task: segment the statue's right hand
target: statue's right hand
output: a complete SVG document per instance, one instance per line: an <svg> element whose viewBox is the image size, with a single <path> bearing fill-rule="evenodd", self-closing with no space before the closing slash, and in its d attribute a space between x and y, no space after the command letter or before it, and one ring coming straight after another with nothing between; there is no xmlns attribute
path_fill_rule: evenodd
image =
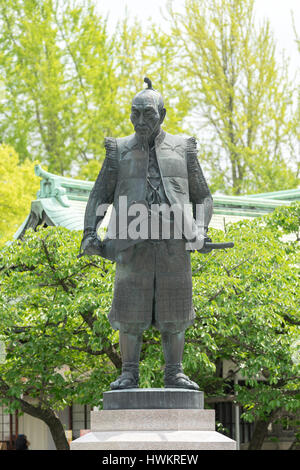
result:
<svg viewBox="0 0 300 470"><path fill-rule="evenodd" d="M79 257L85 255L100 255L100 254L102 247L102 243L100 239L98 238L97 234L94 230L93 232L90 232L84 236L81 242L80 250L80 254Z"/></svg>

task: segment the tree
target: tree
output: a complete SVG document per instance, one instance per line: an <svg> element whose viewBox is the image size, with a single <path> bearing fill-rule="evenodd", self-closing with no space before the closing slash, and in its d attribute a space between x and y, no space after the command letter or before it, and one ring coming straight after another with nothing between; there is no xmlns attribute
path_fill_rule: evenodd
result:
<svg viewBox="0 0 300 470"><path fill-rule="evenodd" d="M184 360L184 369L193 380L197 381L204 392L207 407L220 400L236 402L244 408L244 419L257 422L252 445L260 447L269 423L275 420L284 410L295 414L300 408L299 361L295 360L295 349L300 333L298 306L299 296L299 277L297 272L299 260L299 247L296 241L282 242L283 234L298 233L300 203L295 203L291 207L279 209L269 216L227 226L227 233L211 230L214 241L233 240L236 246L230 250L203 255L194 253L192 258L194 302L197 318L194 326L187 330ZM3 248L0 253L0 338L6 345L6 362L0 365L0 399L10 410L19 409L42 419L48 424L58 448L67 448L62 427L55 416L55 411L73 402L101 406L101 395L120 372L121 364L117 333L110 327L107 316L111 305L113 290L114 264L94 256L77 258L82 232L71 232L60 227L48 227L37 232L27 231L23 242L15 241L12 246ZM140 387L163 387L163 357L159 332L153 328L144 333L140 370L141 374ZM233 362L233 373L224 378L220 370L224 358ZM240 372L246 381L233 388L233 374Z"/></svg>
<svg viewBox="0 0 300 470"><path fill-rule="evenodd" d="M198 317L196 328L190 331L190 350L193 344L197 344L198 355L204 355L203 366L207 363L207 378L203 373L202 382L210 396L226 392L226 383L231 382L231 391L237 392L237 397L230 397L244 408L243 419L256 422L254 434L249 448L260 449L266 434L268 425L279 417L283 410L292 413L300 412L300 362L294 359L299 347L300 325L298 308L299 296L299 246L296 236L299 230L300 220L300 203L296 202L291 207L278 208L269 216L249 221L243 221L227 226L226 238L235 242L235 248L227 253L215 253L204 260L194 257L194 294ZM233 364L233 374L226 379L220 379L220 371L216 368L214 377L210 370L212 363L215 367L224 359L230 359ZM233 388L232 383L235 373L241 373L246 383ZM282 237L287 234L293 234L293 241L283 242ZM192 356L194 360L197 354L194 349ZM217 238L218 234L214 233L212 238Z"/></svg>
<svg viewBox="0 0 300 470"><path fill-rule="evenodd" d="M112 283L112 268L110 263L106 265L101 259L77 260L81 233L68 231L61 228L47 228L35 233L31 229L26 232L24 241L15 241L13 245L2 250L0 263L1 269L0 297L1 313L0 338L6 346L6 361L0 365L0 401L11 411L18 409L42 420L48 425L57 449L67 449L68 445L62 425L54 412L59 409L64 408L73 402L100 405L101 399L101 391L106 390L116 368L121 366L119 354L115 349L115 335L112 331L104 314L109 307Z"/></svg>
<svg viewBox="0 0 300 470"><path fill-rule="evenodd" d="M268 21L257 27L254 21L254 0L186 0L184 13L174 12L171 0L168 7L168 15L171 27L171 35L177 39L177 55L180 59L182 81L187 83L194 106L195 127L201 146L201 158L211 176L212 189L234 194L262 192L296 187L298 174L294 155L289 152L289 144L294 132L292 124L293 116L293 98L295 90L289 81L286 61L281 65L276 64L275 51L275 43Z"/></svg>
<svg viewBox="0 0 300 470"><path fill-rule="evenodd" d="M1 125L0 129L2 140L13 145L22 158L38 159L48 165L49 170L63 174L70 171L73 165L87 163L93 158L100 160L103 156L102 142L103 136L109 134L113 128L118 133L119 112L117 98L117 82L113 58L113 39L108 38L105 20L96 14L92 1L66 2L51 0L26 0L8 1L0 0L0 25L1 29L0 52L0 72L4 89L4 96L0 104Z"/></svg>
<svg viewBox="0 0 300 470"><path fill-rule="evenodd" d="M39 180L34 174L34 166L36 162L31 162L27 159L21 163L17 154L13 148L3 143L0 147L0 205L1 209L0 232L0 246L10 239L24 220L24 213L28 212L32 200L35 199L36 193L39 187Z"/></svg>
<svg viewBox="0 0 300 470"><path fill-rule="evenodd" d="M49 171L65 175L71 172L82 178L94 179L98 174L104 155L103 139L107 136L121 137L134 131L129 119L130 111L130 98L144 86L143 81L145 74L150 74L155 87L166 93L168 109L167 124L170 131L182 131L181 123L189 108L189 103L180 81L173 78L175 71L169 37L153 25L146 33L135 21L132 25L127 17L109 37L105 21L97 12L95 0L66 1L58 0L16 0L0 0L0 74L1 78L0 115L1 119L0 134L3 141L14 146L21 158L38 159L49 167Z"/></svg>
<svg viewBox="0 0 300 470"><path fill-rule="evenodd" d="M176 73L177 67L173 59L172 38L166 34L157 25L148 23L147 28L143 28L138 21L126 15L124 19L118 23L114 36L114 64L118 79L118 93L115 98L119 108L119 115L116 119L116 129L110 130L108 135L119 136L129 135L134 132L130 119L131 99L144 87L143 78L149 75L153 84L153 88L159 91L163 96L167 114L163 126L171 133L185 133L189 131L188 124L184 121L191 107L185 88ZM78 176L94 179L98 176L100 166L98 161L92 160L86 165L82 167Z"/></svg>
<svg viewBox="0 0 300 470"><path fill-rule="evenodd" d="M300 163L299 159L300 151L300 83L298 83L298 89L297 104L294 116L293 126L294 130L294 134L295 138L291 141L291 152L294 152L296 156L297 162L297 175L299 175L300 169ZM293 14L292 15L293 29L294 29L296 44L297 44L299 53L300 53L300 39L299 32L297 29L295 21Z"/></svg>
<svg viewBox="0 0 300 470"><path fill-rule="evenodd" d="M129 134L133 130L129 121L130 103L128 96L132 97L141 90L143 83L143 77L147 76L151 78L154 89L158 90L163 96L167 113L164 123L169 133L182 133L188 129L185 119L191 107L185 88L176 72L178 67L173 56L173 49L177 38L173 38L164 32L162 28L150 22L145 30L136 19L131 20L127 15L117 26L116 35L118 39L116 43L116 61L120 75L120 85L122 89L120 104L124 114L123 123L123 135Z"/></svg>

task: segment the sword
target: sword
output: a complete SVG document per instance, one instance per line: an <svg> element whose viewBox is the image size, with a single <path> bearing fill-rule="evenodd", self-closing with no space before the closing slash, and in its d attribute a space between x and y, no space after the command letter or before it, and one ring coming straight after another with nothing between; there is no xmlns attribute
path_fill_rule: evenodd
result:
<svg viewBox="0 0 300 470"><path fill-rule="evenodd" d="M80 258L85 255L91 255L96 254L102 257L110 260L115 261L118 254L115 249L115 240L106 239L103 243L99 239L95 237L93 244L85 247L86 243L84 239L81 245L80 253L76 258ZM204 242L202 249L207 250L208 253L214 249L222 249L231 248L234 246L234 242L213 243L209 237ZM128 241L126 247L127 249L131 244L135 244L145 240L139 240L137 241L133 241L128 246ZM121 245L119 248L121 253L123 251Z"/></svg>
<svg viewBox="0 0 300 470"><path fill-rule="evenodd" d="M199 249L195 248L190 251L197 251L200 253L206 254L211 252L214 249L222 249L231 248L235 245L233 244L235 243L231 242L213 243L211 239L209 237L205 237L204 242L202 246L203 247Z"/></svg>
<svg viewBox="0 0 300 470"><path fill-rule="evenodd" d="M234 243L233 242L215 243L209 242L205 242L204 244L204 248L215 249L223 249L230 248L234 247Z"/></svg>

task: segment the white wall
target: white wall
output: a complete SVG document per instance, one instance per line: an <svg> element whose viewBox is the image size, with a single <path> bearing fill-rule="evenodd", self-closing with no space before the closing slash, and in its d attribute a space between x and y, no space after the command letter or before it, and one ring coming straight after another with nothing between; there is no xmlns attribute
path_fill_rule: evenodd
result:
<svg viewBox="0 0 300 470"><path fill-rule="evenodd" d="M27 414L23 414L25 415L19 416L18 433L21 434L26 434L27 438L30 443L29 450L55 450L55 445L52 438L50 431L47 425L42 421Z"/></svg>

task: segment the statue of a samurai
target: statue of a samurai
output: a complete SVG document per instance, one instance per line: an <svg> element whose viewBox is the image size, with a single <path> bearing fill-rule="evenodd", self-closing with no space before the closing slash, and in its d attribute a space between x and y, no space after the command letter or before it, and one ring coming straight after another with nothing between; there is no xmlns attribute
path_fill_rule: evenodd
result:
<svg viewBox="0 0 300 470"><path fill-rule="evenodd" d="M81 248L84 255L97 254L116 261L116 270L113 303L108 317L113 329L119 330L119 341L122 360L122 373L111 385L111 389L125 389L138 387L139 379L139 362L143 331L153 325L161 332L165 364L164 383L166 388L181 388L198 390L199 386L183 373L182 364L186 328L193 323L195 316L192 298L192 277L190 259L190 252L186 247L187 240L185 236L174 237L174 220L170 217L170 236L163 238L161 228L155 236L150 236L146 239L118 238L101 241L96 231L104 218L104 213L97 211L99 206L112 203L116 214L115 227L120 223L120 215L118 211L121 196L126 196L128 212L130 206L138 202L144 204L151 217L151 205L155 204L159 207L163 205L182 207L186 205L192 206L194 215L196 205L200 205L204 208L203 229L203 238L210 241L207 236L208 226L212 216L213 200L197 158L196 140L192 137L182 137L169 134L161 128L166 112L161 94L152 88L151 80L144 78L149 87L140 92L133 98L130 118L135 130L135 134L122 138L105 138L106 157L99 175L91 192L86 209L84 225L84 232ZM199 252L208 253L202 240Z"/></svg>

